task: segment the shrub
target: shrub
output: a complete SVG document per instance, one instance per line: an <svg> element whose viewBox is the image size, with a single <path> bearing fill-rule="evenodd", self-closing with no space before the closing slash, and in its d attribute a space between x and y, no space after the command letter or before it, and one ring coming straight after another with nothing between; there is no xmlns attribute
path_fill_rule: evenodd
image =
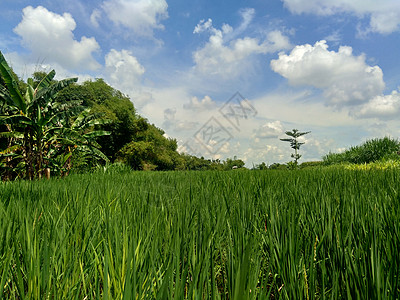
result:
<svg viewBox="0 0 400 300"><path fill-rule="evenodd" d="M384 138L368 140L362 144L358 146L354 146L342 153L330 153L324 156L323 159L324 164L327 165L342 163L346 163L361 164L373 162L383 159L386 156L395 154L400 148L400 144L397 139L393 139L389 137L384 137Z"/></svg>
<svg viewBox="0 0 400 300"><path fill-rule="evenodd" d="M269 169L276 170L287 170L288 166L286 164L274 163L270 165L269 168Z"/></svg>

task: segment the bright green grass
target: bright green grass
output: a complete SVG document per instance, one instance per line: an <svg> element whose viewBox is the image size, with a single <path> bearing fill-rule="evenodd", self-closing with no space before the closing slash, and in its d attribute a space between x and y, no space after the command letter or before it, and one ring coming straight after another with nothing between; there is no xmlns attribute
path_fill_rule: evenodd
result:
<svg viewBox="0 0 400 300"><path fill-rule="evenodd" d="M169 172L139 172L115 174L74 175L64 179L53 179L49 181L0 183L0 299L316 299L399 299L400 288L400 170L355 171L335 169L295 171Z"/></svg>

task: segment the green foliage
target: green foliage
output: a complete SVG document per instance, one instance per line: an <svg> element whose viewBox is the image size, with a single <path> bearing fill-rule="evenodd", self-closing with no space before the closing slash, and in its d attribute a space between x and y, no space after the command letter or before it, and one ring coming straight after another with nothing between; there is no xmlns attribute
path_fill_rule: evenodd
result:
<svg viewBox="0 0 400 300"><path fill-rule="evenodd" d="M382 159L386 156L395 154L399 151L400 145L399 141L388 137L380 138L369 140L358 146L354 146L350 148L342 153L330 153L324 156L323 159L325 165L340 164L346 163L361 164L373 162L378 161Z"/></svg>
<svg viewBox="0 0 400 300"><path fill-rule="evenodd" d="M181 154L182 161L179 170L191 170L195 171L216 170L222 170L223 166L220 160L216 160L206 159L204 157L200 157L200 158L194 156L183 154Z"/></svg>
<svg viewBox="0 0 400 300"><path fill-rule="evenodd" d="M267 170L268 168L267 164L264 162L260 163L262 164L256 165L254 166L253 169L258 170Z"/></svg>
<svg viewBox="0 0 400 300"><path fill-rule="evenodd" d="M28 96L35 97L35 90L40 90L45 87L63 85L47 99L64 112L53 120L53 124L63 125L51 132L54 136L57 130L57 143L62 142L63 146L59 144L51 149L47 149L40 167L26 161L24 165L31 164L30 171L25 173L35 173L41 175L44 165L52 169L52 173L58 175L65 175L71 171L79 173L96 169L99 165L99 158L113 162L121 162L136 170L230 170L235 166L240 169L245 165L242 160L235 158L223 161L200 158L177 153L177 140L163 136L165 132L138 115L131 100L124 94L108 85L103 79L97 79L93 81L87 81L82 84L76 84L75 80L69 80L67 85L54 80L54 70L50 75L43 72L35 72L32 79L28 80ZM5 133L10 134L16 130L0 124L0 130L3 129L3 136L0 135L0 151L10 150L10 136L5 139ZM3 161L2 170L18 170L17 166L24 167L17 162L21 157L14 156ZM32 151L23 150L23 144L17 154L26 158L32 156ZM18 89L14 88L11 93L19 102ZM9 69L7 80L15 85ZM45 143L45 140L39 135L36 140ZM58 136L61 134L68 134L69 138ZM78 125L81 121L88 124L84 126ZM18 115L19 110L14 110L14 114ZM78 112L83 114L77 118ZM42 111L48 116L48 111ZM99 122L105 119L109 122Z"/></svg>
<svg viewBox="0 0 400 300"><path fill-rule="evenodd" d="M332 168L288 171L168 172L129 172L124 165L112 165L100 169L94 174L72 175L62 180L5 182L0 186L0 299L298 299L390 299L400 294L400 235L399 186L400 174L398 170L351 171Z"/></svg>
<svg viewBox="0 0 400 300"><path fill-rule="evenodd" d="M229 158L227 158L223 165L225 170L238 169L243 168L245 164L241 159L239 159L235 156L233 159Z"/></svg>
<svg viewBox="0 0 400 300"><path fill-rule="evenodd" d="M143 141L139 141L137 142L132 142L124 146L118 153L119 157L118 161L122 162L126 164L135 170L143 170L147 162L146 159L151 160L150 154L154 155L154 147L152 143Z"/></svg>
<svg viewBox="0 0 400 300"><path fill-rule="evenodd" d="M287 170L287 166L286 164L274 163L272 164L268 167L268 168L272 170Z"/></svg>
<svg viewBox="0 0 400 300"><path fill-rule="evenodd" d="M66 173L69 168L72 151L78 151L89 152L93 155L104 159L108 159L98 150L99 146L92 138L107 135L107 131L94 131L92 127L103 122L88 116L89 110L82 111L81 107L77 101L70 101L59 102L55 100L59 92L75 82L77 78L66 79L59 81L54 80L55 74L54 69L47 74L36 73L33 78L27 79L26 90L23 94L13 75L14 74L0 51L0 70L5 86L0 86L0 101L2 105L2 113L0 117L0 125L2 125L2 136L6 138L6 143L2 144L0 160L2 174L5 179L11 178L10 169L13 169L14 176L21 174L27 179L40 178L49 167L53 172ZM25 168L24 172L20 171Z"/></svg>
<svg viewBox="0 0 400 300"><path fill-rule="evenodd" d="M102 150L112 162L116 159L118 151L122 149L126 144L136 140L137 133L146 129L148 125L146 120L137 115L133 104L128 97L124 95L119 91L111 87L102 79L97 79L94 81L87 81L80 85L73 85L64 90L57 98L57 101L64 102L70 99L82 102L84 107L90 107L93 114L101 115L102 118L112 121L101 128L111 133L97 140Z"/></svg>
<svg viewBox="0 0 400 300"><path fill-rule="evenodd" d="M298 165L297 161L289 161L286 166L288 166L286 167L290 170L294 170L298 169Z"/></svg>
<svg viewBox="0 0 400 300"><path fill-rule="evenodd" d="M148 121L137 114L133 104L128 97L110 86L101 79L97 79L94 81L87 81L81 85L74 85L63 91L58 100L62 102L70 98L82 101L87 106L92 108L92 112L100 114L111 122L102 127L111 134L96 140L111 162L118 161L125 163L135 170L173 170L182 166L182 161L176 151L177 147L176 140L164 137L164 131L149 123Z"/></svg>
<svg viewBox="0 0 400 300"><path fill-rule="evenodd" d="M177 148L177 143L175 139L167 138L163 136L164 132L153 125L146 123L145 130L137 132L136 135L135 140L125 145L117 154L118 161L124 162L132 168L136 170L150 170L154 169L159 170L172 170L176 169L179 155L176 150Z"/></svg>
<svg viewBox="0 0 400 300"><path fill-rule="evenodd" d="M290 143L291 148L295 151L291 156L294 160L293 162L289 163L288 164L289 169L296 169L298 165L298 161L301 157L301 155L297 152L304 143L298 141L298 138L309 133L310 133L310 131L306 132L301 132L296 129L291 130L293 131L286 131L285 134L291 137L289 138L280 139L281 141L285 141Z"/></svg>
<svg viewBox="0 0 400 300"><path fill-rule="evenodd" d="M344 170L345 169L352 170L365 170L363 171L370 170L379 170L396 169L400 169L400 161L398 158L395 160L390 160L392 159L386 160L387 159L384 160L373 162L366 164L349 164L343 165Z"/></svg>

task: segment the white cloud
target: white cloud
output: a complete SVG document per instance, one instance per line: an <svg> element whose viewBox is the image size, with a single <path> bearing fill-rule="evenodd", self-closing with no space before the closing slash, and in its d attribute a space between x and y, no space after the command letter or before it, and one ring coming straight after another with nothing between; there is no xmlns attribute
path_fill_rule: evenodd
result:
<svg viewBox="0 0 400 300"><path fill-rule="evenodd" d="M368 124L368 131L370 134L370 138L389 136L396 137L398 136L398 130L396 125L394 124L389 124L391 123L387 121L381 122L380 121L370 124Z"/></svg>
<svg viewBox="0 0 400 300"><path fill-rule="evenodd" d="M151 92L143 90L140 91L140 92L129 95L131 96L131 99L134 103L136 108L139 109L140 109L147 105L151 104L155 102L155 100Z"/></svg>
<svg viewBox="0 0 400 300"><path fill-rule="evenodd" d="M268 122L261 126L255 131L254 138L278 138L283 132L283 127L280 121L275 121L273 122Z"/></svg>
<svg viewBox="0 0 400 300"><path fill-rule="evenodd" d="M185 103L183 106L184 109L193 110L197 111L208 110L216 108L216 102L206 95L203 99L200 100L196 97L192 97L189 103Z"/></svg>
<svg viewBox="0 0 400 300"><path fill-rule="evenodd" d="M164 26L160 22L168 17L167 9L168 7L166 0L110 0L104 2L102 6L108 17L111 20L116 24L120 24L132 30L136 34L140 36L152 37L155 29L164 29Z"/></svg>
<svg viewBox="0 0 400 300"><path fill-rule="evenodd" d="M57 63L65 68L81 70L87 69L94 70L100 68L99 63L92 57L92 53L96 51L100 48L95 38L88 38L83 36L80 41L75 40L73 32L76 28L76 24L72 16L68 13L60 15L54 13L41 6L35 8L29 6L23 9L23 19L14 30L17 34L21 36L23 44L32 51L32 53L37 59L41 59L48 63Z"/></svg>
<svg viewBox="0 0 400 300"><path fill-rule="evenodd" d="M97 28L98 26L99 28L99 20L101 17L101 11L99 9L95 9L92 13L90 17L90 21L93 26Z"/></svg>
<svg viewBox="0 0 400 300"><path fill-rule="evenodd" d="M191 131L191 132L195 130L199 125L199 123L197 122L193 122L184 120L184 121L177 122L175 126L175 130L179 132L182 131Z"/></svg>
<svg viewBox="0 0 400 300"><path fill-rule="evenodd" d="M163 129L170 129L170 130L175 132L190 131L194 132L196 128L196 127L200 126L198 122L189 121L185 120L181 120L176 116L177 110L174 108L169 108L164 110L164 118Z"/></svg>
<svg viewBox="0 0 400 300"><path fill-rule="evenodd" d="M163 128L168 130L175 121L175 119L176 109L173 109L169 108L164 110L164 119Z"/></svg>
<svg viewBox="0 0 400 300"><path fill-rule="evenodd" d="M199 22L196 26L193 32L194 33L200 33L206 31L207 31L213 28L212 25L212 20L209 18L206 22L204 19Z"/></svg>
<svg viewBox="0 0 400 300"><path fill-rule="evenodd" d="M365 118L379 118L386 119L397 118L400 112L400 95L397 91L393 91L390 95L381 95L377 96L357 110L353 112L354 116Z"/></svg>
<svg viewBox="0 0 400 300"><path fill-rule="evenodd" d="M247 28L250 24L254 18L255 14L255 9L251 8L244 8L246 9L242 9L240 12L242 18L242 22L238 28L236 30L237 33L240 33L247 29Z"/></svg>
<svg viewBox="0 0 400 300"><path fill-rule="evenodd" d="M332 43L337 44L341 41L342 37L339 31L336 30L334 31L329 35L324 38L324 40L328 41L329 42L334 42Z"/></svg>
<svg viewBox="0 0 400 300"><path fill-rule="evenodd" d="M282 147L279 147L275 145L269 145L265 144L262 148L257 148L251 147L246 150L243 155L242 159L247 163L248 167L251 167L252 164L256 164L260 163L264 161L265 162L271 163L273 162L282 161L286 155L285 151L282 150Z"/></svg>
<svg viewBox="0 0 400 300"><path fill-rule="evenodd" d="M364 103L376 96L382 93L385 87L382 70L377 66L370 66L365 63L365 55L355 56L352 53L352 48L347 46L341 46L337 52L333 51L328 51L328 44L323 40L318 42L313 46L308 44L297 46L293 49L289 55L282 53L279 54L279 59L270 61L272 70L287 78L290 84L294 86L311 86L324 90L324 95L328 100L328 104L338 106L349 104L359 104Z"/></svg>
<svg viewBox="0 0 400 300"><path fill-rule="evenodd" d="M133 90L137 86L139 85L141 77L145 73L145 68L138 62L137 58L133 56L131 52L126 50L119 51L112 49L105 57L105 66L108 78L111 84L115 87L123 91L128 93Z"/></svg>
<svg viewBox="0 0 400 300"><path fill-rule="evenodd" d="M372 14L370 24L370 29L374 32L378 32L384 34L388 34L399 30L400 18L400 13L399 4L397 1L396 5L397 11L390 11L390 10L380 13L378 13Z"/></svg>
<svg viewBox="0 0 400 300"><path fill-rule="evenodd" d="M400 30L400 6L398 0L382 0L378 1L374 0L365 0L361 1L347 0L282 0L287 8L294 14L310 13L320 15L332 15L340 13L351 13L361 18L366 16L370 17L370 24L367 30L383 34L387 34Z"/></svg>
<svg viewBox="0 0 400 300"><path fill-rule="evenodd" d="M78 77L78 84L88 80L94 80L93 76L88 74L82 73L75 73L70 70L66 69L57 63L53 63L49 64L45 62L43 63L32 63L32 61L29 57L21 55L15 52L9 53L4 53L6 59L9 64L18 75L25 80L30 77L31 77L34 72L38 71L47 73L54 69L56 72L55 80L60 80L68 78Z"/></svg>
<svg viewBox="0 0 400 300"><path fill-rule="evenodd" d="M208 41L204 46L193 53L193 59L195 63L194 69L199 72L208 76L217 76L223 79L228 79L239 76L247 71L252 65L252 57L258 54L272 53L277 51L292 48L289 39L280 31L272 31L268 33L267 37L261 40L257 38L247 36L240 38L235 38L247 28L253 17L254 13L253 8L242 11L243 22L237 29L233 29L230 25L224 24L220 30L213 27L211 18L206 21L201 20L194 29L194 33L210 32L210 36Z"/></svg>

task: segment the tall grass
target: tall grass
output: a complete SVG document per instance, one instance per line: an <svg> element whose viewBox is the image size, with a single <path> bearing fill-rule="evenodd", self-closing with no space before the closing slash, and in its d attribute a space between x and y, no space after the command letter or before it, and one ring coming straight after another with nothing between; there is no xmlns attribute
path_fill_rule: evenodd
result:
<svg viewBox="0 0 400 300"><path fill-rule="evenodd" d="M336 169L293 171L193 172L148 173L144 172L103 172L93 175L76 175L60 180L28 182L23 181L0 183L0 299L316 299L398 299L400 294L400 213L400 174L397 170L351 171Z"/></svg>

